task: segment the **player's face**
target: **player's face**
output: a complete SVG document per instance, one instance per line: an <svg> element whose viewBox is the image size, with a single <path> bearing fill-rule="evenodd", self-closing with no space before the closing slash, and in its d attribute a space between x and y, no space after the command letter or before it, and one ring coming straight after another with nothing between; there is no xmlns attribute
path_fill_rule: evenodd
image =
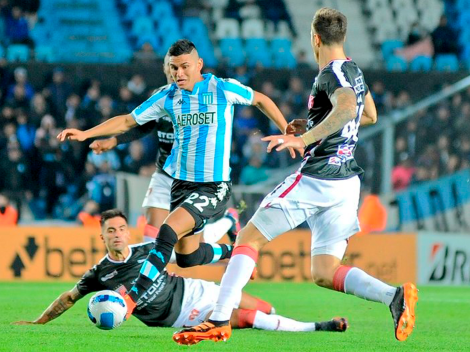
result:
<svg viewBox="0 0 470 352"><path fill-rule="evenodd" d="M180 89L184 89L189 91L193 90L195 83L201 80L201 70L203 65L202 60L198 56L197 52L194 50L189 54L185 54L177 56L170 56L170 63L169 61L171 75L174 81Z"/></svg>
<svg viewBox="0 0 470 352"><path fill-rule="evenodd" d="M104 225L102 227L102 237L105 244L108 250L114 252L120 252L124 251L127 247L130 239L130 234L127 223L123 218L119 217L115 217L105 221Z"/></svg>

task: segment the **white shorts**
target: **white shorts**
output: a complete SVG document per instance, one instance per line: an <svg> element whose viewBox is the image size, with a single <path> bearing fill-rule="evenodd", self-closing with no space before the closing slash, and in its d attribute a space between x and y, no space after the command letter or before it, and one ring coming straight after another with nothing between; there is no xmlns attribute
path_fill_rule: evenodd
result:
<svg viewBox="0 0 470 352"><path fill-rule="evenodd" d="M157 170L153 174L145 197L142 206L143 208L147 208L152 207L166 210L170 211L171 193L171 189L174 179L169 176L165 173Z"/></svg>
<svg viewBox="0 0 470 352"><path fill-rule="evenodd" d="M177 319L173 325L173 327L194 326L204 322L209 313L214 309L219 293L220 287L214 283L202 280L186 278L184 278L184 293L181 311Z"/></svg>
<svg viewBox="0 0 470 352"><path fill-rule="evenodd" d="M360 189L360 180L358 176L342 180L321 180L297 173L289 176L269 194L265 197L251 221L269 241L307 221L312 233L311 247L313 252L314 248L325 247L347 239L360 230L357 214Z"/></svg>

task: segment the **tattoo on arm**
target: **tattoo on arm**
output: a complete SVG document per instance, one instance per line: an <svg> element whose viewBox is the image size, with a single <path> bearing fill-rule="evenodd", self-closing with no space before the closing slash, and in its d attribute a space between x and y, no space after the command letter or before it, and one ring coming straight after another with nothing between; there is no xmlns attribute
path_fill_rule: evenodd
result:
<svg viewBox="0 0 470 352"><path fill-rule="evenodd" d="M338 88L331 97L331 101L333 108L329 115L319 124L312 129L301 136L302 139L307 146L318 141L336 132L346 125L350 121L356 117L356 108L357 104L356 100L356 96L354 92L351 88Z"/></svg>
<svg viewBox="0 0 470 352"><path fill-rule="evenodd" d="M77 288L75 287L70 291L65 292L58 297L42 314L36 321L35 323L44 324L56 318L62 314L74 305L76 301L83 297L79 292Z"/></svg>

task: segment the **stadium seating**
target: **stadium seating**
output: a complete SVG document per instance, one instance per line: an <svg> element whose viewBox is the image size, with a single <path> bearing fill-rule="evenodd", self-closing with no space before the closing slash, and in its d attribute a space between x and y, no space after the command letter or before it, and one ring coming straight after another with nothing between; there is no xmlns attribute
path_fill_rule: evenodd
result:
<svg viewBox="0 0 470 352"><path fill-rule="evenodd" d="M264 24L262 20L260 19L246 19L242 22L241 27L241 36L243 39L254 38L263 38L265 37L264 28Z"/></svg>
<svg viewBox="0 0 470 352"><path fill-rule="evenodd" d="M247 62L248 66L253 67L260 64L264 67L271 67L271 54L267 44L266 40L262 38L251 38L246 40L245 50L247 57Z"/></svg>
<svg viewBox="0 0 470 352"><path fill-rule="evenodd" d="M386 67L387 71L406 71L407 69L407 62L402 58L398 56L391 56L386 59Z"/></svg>
<svg viewBox="0 0 470 352"><path fill-rule="evenodd" d="M244 51L243 44L240 38L224 38L220 40L219 45L223 59L230 67L234 67L239 66L244 64L245 60L245 55Z"/></svg>
<svg viewBox="0 0 470 352"><path fill-rule="evenodd" d="M391 56L394 55L394 50L397 49L402 48L404 45L403 41L399 40L387 40L382 43L381 49L383 58L386 59Z"/></svg>
<svg viewBox="0 0 470 352"><path fill-rule="evenodd" d="M429 71L432 69L433 61L431 57L425 56L421 56L421 55L416 57L411 61L410 66L410 70L414 72L421 71Z"/></svg>
<svg viewBox="0 0 470 352"><path fill-rule="evenodd" d="M8 61L13 62L17 61L21 62L25 62L29 60L29 50L28 46L20 44L14 44L8 46L7 53L6 57Z"/></svg>
<svg viewBox="0 0 470 352"><path fill-rule="evenodd" d="M143 17L138 17L134 19L132 24L131 33L133 36L138 37L141 35L154 34L155 28L154 29L154 24L152 18L145 16Z"/></svg>
<svg viewBox="0 0 470 352"><path fill-rule="evenodd" d="M35 47L35 58L37 61L50 62L57 62L58 58L54 50L51 46L43 45L39 45Z"/></svg>
<svg viewBox="0 0 470 352"><path fill-rule="evenodd" d="M238 21L234 19L227 18L223 18L216 24L215 37L220 40L220 39L227 38L236 38L240 37L240 30Z"/></svg>
<svg viewBox="0 0 470 352"><path fill-rule="evenodd" d="M435 69L439 71L448 71L453 72L458 70L459 68L459 64L458 60L456 56L452 54L442 54L437 56L435 60Z"/></svg>

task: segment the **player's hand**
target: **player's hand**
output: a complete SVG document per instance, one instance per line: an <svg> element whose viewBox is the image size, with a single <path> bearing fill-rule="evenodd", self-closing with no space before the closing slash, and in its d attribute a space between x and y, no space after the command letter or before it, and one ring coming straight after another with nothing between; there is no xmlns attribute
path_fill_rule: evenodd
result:
<svg viewBox="0 0 470 352"><path fill-rule="evenodd" d="M293 152L295 158L295 151L299 152L302 157L304 153L305 144L301 138L293 135L275 135L273 136L268 136L261 139L263 141L269 142L267 148L267 152L270 153L273 148L277 146L276 151L280 151L287 148L291 151L291 156Z"/></svg>
<svg viewBox="0 0 470 352"><path fill-rule="evenodd" d="M36 322L30 321L15 321L17 322L12 322L11 325L36 325L41 324Z"/></svg>
<svg viewBox="0 0 470 352"><path fill-rule="evenodd" d="M83 141L87 139L87 137L84 131L81 131L77 129L66 129L59 133L57 137L58 140L62 142L66 140L73 140L82 142Z"/></svg>
<svg viewBox="0 0 470 352"><path fill-rule="evenodd" d="M91 143L89 147L93 150L94 153L98 155L102 153L110 150L117 146L117 138L115 137L105 139L97 140Z"/></svg>
<svg viewBox="0 0 470 352"><path fill-rule="evenodd" d="M287 125L286 130L286 134L302 134L306 132L307 123L307 119L294 119Z"/></svg>

